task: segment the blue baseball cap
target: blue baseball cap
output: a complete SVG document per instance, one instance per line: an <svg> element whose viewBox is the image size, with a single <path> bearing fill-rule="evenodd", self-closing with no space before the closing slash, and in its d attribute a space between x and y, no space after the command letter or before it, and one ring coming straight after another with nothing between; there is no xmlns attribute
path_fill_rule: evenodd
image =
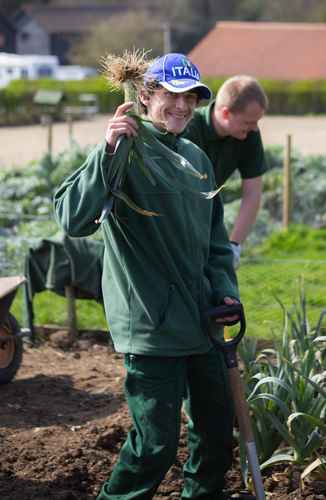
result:
<svg viewBox="0 0 326 500"><path fill-rule="evenodd" d="M162 87L172 92L179 93L193 89L200 89L201 96L206 100L210 100L212 96L211 90L205 85L200 82L201 76L198 70L192 62L184 55L176 53L170 53L154 61L145 73L145 85L148 80L157 79Z"/></svg>

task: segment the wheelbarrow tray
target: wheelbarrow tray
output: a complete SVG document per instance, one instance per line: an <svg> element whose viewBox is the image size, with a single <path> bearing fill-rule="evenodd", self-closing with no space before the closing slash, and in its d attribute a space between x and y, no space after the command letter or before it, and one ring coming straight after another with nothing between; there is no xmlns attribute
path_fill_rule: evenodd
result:
<svg viewBox="0 0 326 500"><path fill-rule="evenodd" d="M20 285L24 284L28 280L24 277L20 276L16 276L12 277L8 277L0 278L0 305L1 303L1 299L12 292L17 290L18 289Z"/></svg>
<svg viewBox="0 0 326 500"><path fill-rule="evenodd" d="M19 276L11 277L0 278L0 333L2 328L19 286L27 282L27 278ZM31 334L30 330L25 329L27 330L21 331L19 336L29 335ZM17 334L14 336L17 337ZM1 336L0 339L1 342Z"/></svg>

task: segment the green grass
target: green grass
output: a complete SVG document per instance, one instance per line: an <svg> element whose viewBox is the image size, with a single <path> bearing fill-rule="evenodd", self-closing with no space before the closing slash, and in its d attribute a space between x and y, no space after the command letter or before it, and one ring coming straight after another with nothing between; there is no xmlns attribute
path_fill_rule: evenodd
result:
<svg viewBox="0 0 326 500"><path fill-rule="evenodd" d="M316 229L308 226L297 224L292 224L287 230L277 231L270 236L267 241L257 247L248 249L244 248L243 256L251 258L293 259L314 260L326 260L326 228Z"/></svg>
<svg viewBox="0 0 326 500"><path fill-rule="evenodd" d="M272 323L280 328L282 327L283 315L282 309L273 295L273 292L292 314L295 315L294 304L299 305L300 299L297 288L301 289L302 275L304 276L304 291L306 299L306 307L307 315L311 325L316 325L322 310L326 308L325 297L326 260L322 262L298 260L262 260L256 261L244 260L238 272L238 277L241 300L244 305L248 328L256 335L264 337L271 336L270 327ZM280 335L280 329L277 334Z"/></svg>
<svg viewBox="0 0 326 500"><path fill-rule="evenodd" d="M302 276L304 276L304 291L306 299L306 310L311 326L316 325L323 309L326 309L325 290L326 262L326 229L314 229L307 226L297 225L291 225L289 229L273 233L267 241L255 248L245 250L242 264L237 272L241 298L244 305L248 327L256 336L271 337L271 324L281 328L283 319L283 312L273 295L273 292L293 315L295 313L294 302L298 305L300 300L295 282L301 287ZM276 327L276 333L280 336L280 332Z"/></svg>
<svg viewBox="0 0 326 500"><path fill-rule="evenodd" d="M45 291L35 295L33 300L34 320L34 324L52 324L61 326L65 326L67 321L67 312L66 299L50 291ZM77 323L79 328L102 329L107 329L108 327L102 306L95 301L89 300L76 300L76 309ZM23 310L22 287L18 291L10 310L16 318L20 325L22 325L23 315Z"/></svg>
<svg viewBox="0 0 326 500"><path fill-rule="evenodd" d="M321 311L326 308L325 291L326 261L326 229L313 229L305 226L293 225L286 231L281 231L273 234L268 240L258 247L244 251L244 257L237 273L239 284L241 300L244 305L247 323L247 329L257 336L266 338L271 336L270 327L271 323L282 328L283 312L272 293L273 291L286 306L294 315L293 299L298 304L299 298L295 286L295 279L299 280L300 286L302 275L304 275L304 287L306 298L307 315L311 325L317 324ZM34 305L35 323L65 326L67 317L65 299L49 291L34 295ZM94 301L77 300L76 304L78 324L80 328L92 328L97 329L108 328L102 306ZM20 288L10 310L15 316L22 325L22 291ZM280 336L280 331L276 329L276 333ZM231 333L236 331L233 326Z"/></svg>

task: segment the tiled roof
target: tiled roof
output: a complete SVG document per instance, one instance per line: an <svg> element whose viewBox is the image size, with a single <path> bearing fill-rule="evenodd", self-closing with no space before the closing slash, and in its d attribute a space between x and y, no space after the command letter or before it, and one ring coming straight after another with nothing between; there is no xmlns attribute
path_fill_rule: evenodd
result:
<svg viewBox="0 0 326 500"><path fill-rule="evenodd" d="M24 12L26 13L46 30L48 34L71 33L79 33L88 32L90 27L98 24L115 15L121 14L129 10L136 10L135 5L120 3L114 5L55 5L33 4L23 4L19 10L14 14L12 18L14 22ZM145 6L146 9L150 11L152 15L157 14L156 9L152 6Z"/></svg>
<svg viewBox="0 0 326 500"><path fill-rule="evenodd" d="M239 74L246 74L260 78L267 78L279 80L315 80L326 79L326 24L298 23L284 23L218 22L212 30L188 55L198 68L202 76L213 77L227 77Z"/></svg>

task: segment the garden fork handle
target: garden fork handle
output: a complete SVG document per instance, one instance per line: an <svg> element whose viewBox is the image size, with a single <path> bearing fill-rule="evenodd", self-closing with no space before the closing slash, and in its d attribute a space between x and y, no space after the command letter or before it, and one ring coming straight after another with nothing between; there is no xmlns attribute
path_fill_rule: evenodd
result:
<svg viewBox="0 0 326 500"><path fill-rule="evenodd" d="M244 390L236 356L236 349L245 332L246 326L242 303L237 303L231 306L222 306L211 309L205 311L208 333L210 340L221 352L225 360L228 372L233 399L241 435L244 443L254 487L256 498L259 500L266 500L261 477L257 452ZM219 317L230 316L234 314L239 314L240 320L240 329L239 333L233 340L225 342L217 339L213 334L211 327L211 319Z"/></svg>

